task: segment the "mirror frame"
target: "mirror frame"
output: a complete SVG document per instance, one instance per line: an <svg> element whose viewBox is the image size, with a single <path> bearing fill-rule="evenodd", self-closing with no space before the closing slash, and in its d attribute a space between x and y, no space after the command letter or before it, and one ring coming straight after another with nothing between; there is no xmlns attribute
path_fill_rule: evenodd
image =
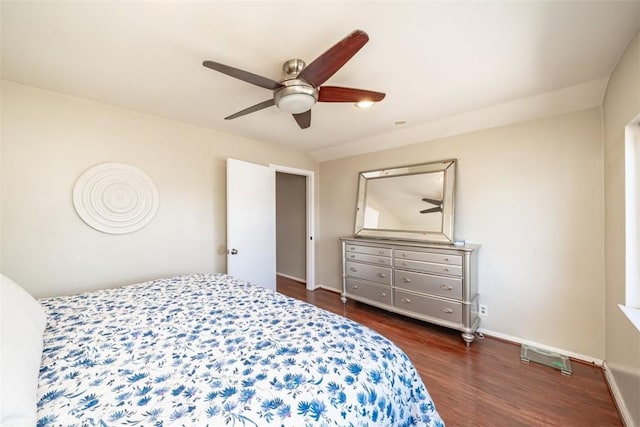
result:
<svg viewBox="0 0 640 427"><path fill-rule="evenodd" d="M457 159L450 159L441 161L360 172L359 176L355 228L355 236L385 239L393 239L443 243L452 243L454 228L454 207L456 164ZM441 231L386 229L364 228L364 217L367 194L367 185L370 180L383 179L387 177L394 177L429 173L444 172L443 189L442 224Z"/></svg>

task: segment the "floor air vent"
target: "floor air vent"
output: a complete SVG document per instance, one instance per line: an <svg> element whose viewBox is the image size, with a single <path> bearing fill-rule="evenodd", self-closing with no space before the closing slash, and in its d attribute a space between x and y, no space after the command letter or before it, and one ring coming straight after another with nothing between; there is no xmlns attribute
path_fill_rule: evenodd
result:
<svg viewBox="0 0 640 427"><path fill-rule="evenodd" d="M534 362L560 370L562 374L571 376L572 372L570 361L568 357L560 354L551 352L523 344L521 347L521 360L528 363L530 362Z"/></svg>

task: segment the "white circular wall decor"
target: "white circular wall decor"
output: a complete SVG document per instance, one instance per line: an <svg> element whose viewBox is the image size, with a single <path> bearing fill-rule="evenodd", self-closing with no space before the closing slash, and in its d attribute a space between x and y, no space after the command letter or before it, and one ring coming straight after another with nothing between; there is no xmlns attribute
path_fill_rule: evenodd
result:
<svg viewBox="0 0 640 427"><path fill-rule="evenodd" d="M159 203L157 190L152 180L142 171L134 166L117 162L109 162L96 165L88 169L78 178L73 191L73 203L76 211L82 220L91 227L102 232L112 234L124 234L136 231L147 225L154 217L158 209Z"/></svg>

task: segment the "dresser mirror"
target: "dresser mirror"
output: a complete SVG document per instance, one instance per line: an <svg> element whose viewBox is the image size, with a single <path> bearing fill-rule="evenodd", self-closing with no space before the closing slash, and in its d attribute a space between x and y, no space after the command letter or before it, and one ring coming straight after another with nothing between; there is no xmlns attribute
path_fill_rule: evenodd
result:
<svg viewBox="0 0 640 427"><path fill-rule="evenodd" d="M453 242L454 216L454 193L456 166L456 159L363 172L359 173L359 180L355 227L355 236L367 237L449 243Z"/></svg>

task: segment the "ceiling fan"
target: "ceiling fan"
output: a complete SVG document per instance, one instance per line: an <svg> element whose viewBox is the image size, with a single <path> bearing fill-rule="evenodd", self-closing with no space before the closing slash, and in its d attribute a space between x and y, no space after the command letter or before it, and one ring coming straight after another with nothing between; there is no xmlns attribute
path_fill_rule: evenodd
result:
<svg viewBox="0 0 640 427"><path fill-rule="evenodd" d="M260 87L272 90L274 94L272 98L225 117L226 121L276 105L279 109L292 114L301 129L309 128L311 123L311 107L317 102L351 102L356 103L365 101L374 102L380 101L385 97L384 93L367 90L334 86L320 86L326 81L351 59L369 40L368 36L364 31L355 30L322 54L307 66L303 60L293 59L286 61L283 66L283 75L280 81L274 80L223 64L207 60L203 62L204 66Z"/></svg>

